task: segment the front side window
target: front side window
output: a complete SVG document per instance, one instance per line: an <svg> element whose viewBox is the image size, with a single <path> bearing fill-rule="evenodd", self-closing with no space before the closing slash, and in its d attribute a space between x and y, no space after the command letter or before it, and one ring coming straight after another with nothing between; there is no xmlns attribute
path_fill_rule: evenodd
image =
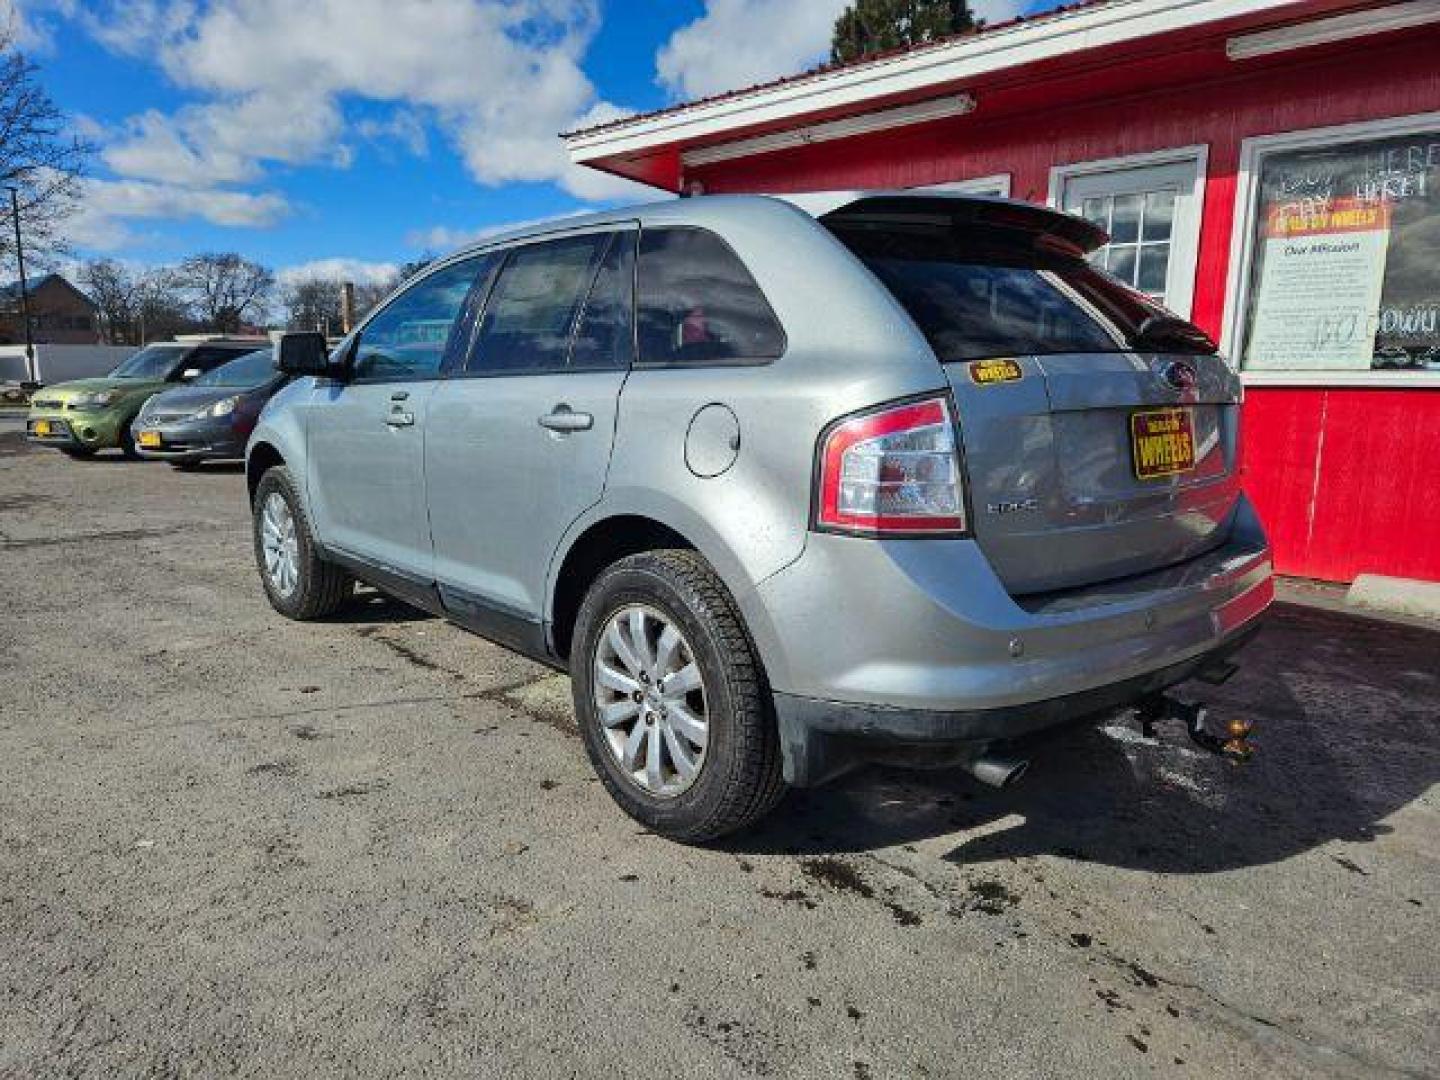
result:
<svg viewBox="0 0 1440 1080"><path fill-rule="evenodd" d="M572 333L581 306L591 288L612 234L594 233L525 245L511 251L487 299L480 330L466 367L467 373L488 375L562 370L566 367Z"/></svg>
<svg viewBox="0 0 1440 1080"><path fill-rule="evenodd" d="M1252 255L1241 335L1241 364L1246 370L1440 371L1440 263L1433 254L1440 231L1440 130L1265 153L1259 165L1256 201L1249 207Z"/></svg>
<svg viewBox="0 0 1440 1080"><path fill-rule="evenodd" d="M405 381L432 378L438 374L453 327L485 258L476 257L457 262L426 276L398 295L366 324L357 343L354 361L354 378L358 381Z"/></svg>
<svg viewBox="0 0 1440 1080"><path fill-rule="evenodd" d="M762 292L738 256L715 234L696 227L646 229L641 235L637 280L637 316L640 363L660 365L685 365L769 360L781 355L785 347L785 335Z"/></svg>

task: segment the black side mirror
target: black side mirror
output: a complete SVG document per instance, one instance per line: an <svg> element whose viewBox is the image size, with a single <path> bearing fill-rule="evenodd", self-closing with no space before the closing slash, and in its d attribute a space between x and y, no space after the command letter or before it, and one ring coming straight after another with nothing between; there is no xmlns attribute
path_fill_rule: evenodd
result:
<svg viewBox="0 0 1440 1080"><path fill-rule="evenodd" d="M283 332L274 342L274 365L280 372L294 376L325 376L332 373L325 336L317 331Z"/></svg>

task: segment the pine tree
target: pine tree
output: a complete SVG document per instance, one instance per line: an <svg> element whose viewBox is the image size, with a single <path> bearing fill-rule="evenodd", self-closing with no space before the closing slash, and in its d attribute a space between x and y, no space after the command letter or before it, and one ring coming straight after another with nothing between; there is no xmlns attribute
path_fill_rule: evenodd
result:
<svg viewBox="0 0 1440 1080"><path fill-rule="evenodd" d="M831 62L841 63L852 61L873 53L920 44L980 26L965 0L854 0L836 21L832 41Z"/></svg>

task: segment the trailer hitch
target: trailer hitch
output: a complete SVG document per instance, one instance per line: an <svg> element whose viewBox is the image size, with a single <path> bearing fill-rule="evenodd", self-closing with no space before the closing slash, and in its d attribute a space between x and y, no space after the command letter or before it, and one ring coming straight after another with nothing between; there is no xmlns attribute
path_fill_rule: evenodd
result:
<svg viewBox="0 0 1440 1080"><path fill-rule="evenodd" d="M1223 734L1216 734L1211 729L1208 709L1202 704L1185 702L1165 694L1153 694L1141 701L1137 708L1137 715L1143 735L1148 738L1155 738L1155 725L1163 719L1174 719L1182 722L1191 740L1202 749L1237 763L1248 761L1254 755L1255 747L1248 739L1254 725L1251 721L1237 718L1227 721Z"/></svg>

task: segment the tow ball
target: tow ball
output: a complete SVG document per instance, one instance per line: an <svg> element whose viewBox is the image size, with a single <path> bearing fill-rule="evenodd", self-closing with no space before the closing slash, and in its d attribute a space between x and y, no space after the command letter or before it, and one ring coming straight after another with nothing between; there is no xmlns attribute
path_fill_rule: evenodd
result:
<svg viewBox="0 0 1440 1080"><path fill-rule="evenodd" d="M1207 708L1199 703L1188 703L1164 694L1155 694L1143 700L1137 708L1137 715L1143 735L1148 738L1155 738L1155 725L1163 719L1175 719L1183 723L1191 740L1202 749L1237 763L1248 761L1254 755L1255 747L1248 739L1254 725L1251 721L1237 718L1226 722L1223 735L1213 732Z"/></svg>

